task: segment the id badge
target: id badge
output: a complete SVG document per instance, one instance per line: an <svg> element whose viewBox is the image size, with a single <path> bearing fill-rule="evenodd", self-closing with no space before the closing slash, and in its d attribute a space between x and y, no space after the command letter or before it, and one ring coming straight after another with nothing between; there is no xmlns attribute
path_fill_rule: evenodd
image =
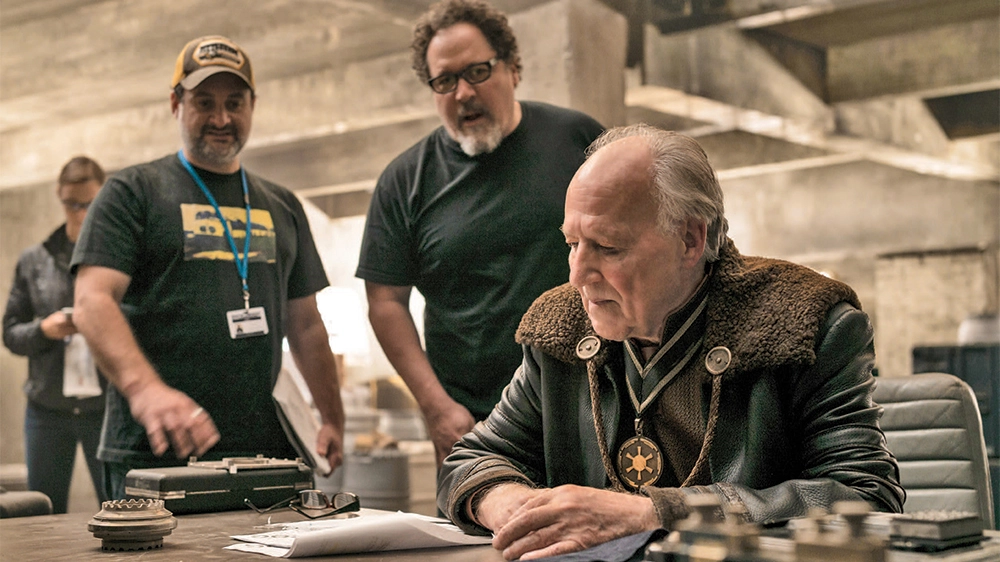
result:
<svg viewBox="0 0 1000 562"><path fill-rule="evenodd" d="M64 358L63 395L67 397L80 398L87 398L102 395L102 390L98 378L96 367L91 353L82 335L75 334L69 337L65 347Z"/></svg>
<svg viewBox="0 0 1000 562"><path fill-rule="evenodd" d="M248 309L240 309L227 312L227 318L231 339L237 339L265 335L269 332L264 307L253 307Z"/></svg>

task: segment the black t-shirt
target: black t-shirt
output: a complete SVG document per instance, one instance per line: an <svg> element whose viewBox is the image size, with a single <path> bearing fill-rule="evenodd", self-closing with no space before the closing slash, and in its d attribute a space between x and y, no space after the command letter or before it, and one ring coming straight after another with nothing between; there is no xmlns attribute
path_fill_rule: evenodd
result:
<svg viewBox="0 0 1000 562"><path fill-rule="evenodd" d="M71 262L74 268L82 264L110 267L132 276L122 307L140 347L167 385L184 392L210 412L222 438L205 458L258 454L283 457L295 456L278 420L271 394L280 366L288 300L308 296L328 285L301 203L288 190L248 173L249 200L252 210L248 278L251 307L264 306L269 331L267 335L232 340L225 312L244 308L242 287L232 251L213 207L174 154L152 162L124 169L111 177L97 196L87 216ZM103 461L152 460L144 429L132 419L125 399L113 388L109 390L107 417L99 455ZM225 215L238 249L242 254L246 227L246 215L240 174L221 175L196 169Z"/></svg>
<svg viewBox="0 0 1000 562"><path fill-rule="evenodd" d="M368 214L356 276L375 283L397 286L415 286L425 298L425 339L429 360L446 391L480 420L490 412L521 360L521 351L512 338L522 315L539 294L568 280L568 250L561 232L566 188L584 158L584 150L603 130L598 122L579 112L536 102L521 102L522 120L492 153L468 157L442 127L397 157L380 176Z"/></svg>

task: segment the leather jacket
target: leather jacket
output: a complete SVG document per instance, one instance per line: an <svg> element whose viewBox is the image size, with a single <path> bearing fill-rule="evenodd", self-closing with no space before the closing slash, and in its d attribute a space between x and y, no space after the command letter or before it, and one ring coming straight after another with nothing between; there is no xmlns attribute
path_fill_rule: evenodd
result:
<svg viewBox="0 0 1000 562"><path fill-rule="evenodd" d="M701 377L704 442L694 470L680 488L644 487L639 492L650 497L665 529L687 514L686 494L715 493L724 504L741 504L748 520L769 525L805 515L810 507L828 508L839 500L865 500L877 511L900 512L906 495L899 484L898 466L877 423L882 409L872 402L874 352L872 327L850 287L787 261L741 256L728 239L709 277L706 330L700 352L684 367ZM576 355L577 342L595 334L575 289L565 284L539 297L523 318L517 336L524 349L524 360L492 414L459 441L443 465L438 491L438 507L466 532L489 533L466 515L466 501L478 491L502 482L519 482L536 488L573 484L625 492L609 453L621 424L633 424L633 411L621 412L622 369L613 367L623 343L600 339L600 351L585 361ZM728 360L709 369L708 355L718 347L728 350Z"/></svg>
<svg viewBox="0 0 1000 562"><path fill-rule="evenodd" d="M3 343L12 353L29 357L29 375L23 387L29 401L48 410L67 412L100 412L104 410L105 395L88 398L72 398L63 395L63 378L65 343L61 340L50 340L41 331L41 320L64 307L73 307L73 278L69 271L69 263L73 248L62 225L42 243L25 250L18 260L13 283L3 316ZM103 377L98 377L103 390L108 383Z"/></svg>

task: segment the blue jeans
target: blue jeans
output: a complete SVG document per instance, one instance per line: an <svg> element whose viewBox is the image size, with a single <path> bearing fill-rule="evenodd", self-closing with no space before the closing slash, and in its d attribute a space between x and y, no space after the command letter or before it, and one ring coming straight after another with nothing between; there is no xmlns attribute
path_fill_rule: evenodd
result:
<svg viewBox="0 0 1000 562"><path fill-rule="evenodd" d="M54 513L66 513L69 491L78 442L82 444L90 475L99 501L105 501L102 463L96 459L96 455L101 433L103 414L98 412L64 412L45 409L29 402L25 414L25 453L28 472L28 489L45 493L52 501Z"/></svg>

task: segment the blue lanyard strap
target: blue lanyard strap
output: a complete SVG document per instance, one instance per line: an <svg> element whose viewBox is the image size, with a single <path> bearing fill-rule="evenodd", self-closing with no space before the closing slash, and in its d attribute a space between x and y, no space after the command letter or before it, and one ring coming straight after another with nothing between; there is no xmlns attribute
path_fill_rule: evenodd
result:
<svg viewBox="0 0 1000 562"><path fill-rule="evenodd" d="M249 309L248 268L249 254L251 235L251 209L249 201L248 185L244 168L240 167L243 195L246 211L244 250L241 257L237 249L235 240L217 202L197 172L183 154L183 150L179 150L177 154L182 164L214 208L217 217L220 221L234 258L238 273L241 279L245 309Z"/></svg>

